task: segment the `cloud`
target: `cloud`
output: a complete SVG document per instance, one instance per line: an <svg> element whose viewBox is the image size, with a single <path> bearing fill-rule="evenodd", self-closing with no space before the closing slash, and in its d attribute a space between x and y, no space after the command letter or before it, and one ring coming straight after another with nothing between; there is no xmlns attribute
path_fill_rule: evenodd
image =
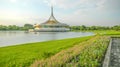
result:
<svg viewBox="0 0 120 67"><path fill-rule="evenodd" d="M56 0L43 0L43 2L47 4L49 6L56 5Z"/></svg>
<svg viewBox="0 0 120 67"><path fill-rule="evenodd" d="M95 7L99 7L103 5L106 1L107 0L44 0L44 2L48 4L53 3L54 3L54 6L57 7L66 9L77 8L81 7L88 8Z"/></svg>
<svg viewBox="0 0 120 67"><path fill-rule="evenodd" d="M113 11L120 11L120 6L119 8L120 4L120 0L108 0L104 3L106 4L101 5L103 6L99 8L102 10Z"/></svg>
<svg viewBox="0 0 120 67"><path fill-rule="evenodd" d="M0 0L0 8L4 8L9 9L11 10L8 10L0 9L0 18L3 20L0 22L6 21L4 22L8 22L3 19L7 19L4 17L8 16L8 19L10 19L14 20L16 18L22 22L23 23L27 23L25 22L32 23L41 23L48 19L49 15L49 7L47 7L52 5L50 4L53 4L55 8L55 15L58 20L60 20L60 22L64 22L71 25L108 25L119 24L120 20L117 18L120 18L120 7L119 9L120 4L120 0L17 0L17 4L10 4L12 3L5 5L7 4L2 3L2 1L9 1L7 0ZM7 7L10 7L7 5L10 5L11 9ZM5 12L5 11L9 11L10 12ZM1 7L4 6L6 7ZM49 6L46 6L47 5ZM16 10L17 9L19 10Z"/></svg>
<svg viewBox="0 0 120 67"><path fill-rule="evenodd" d="M68 21L68 24L73 25L102 25L106 26L120 24L120 20L117 18L120 18L120 12L119 14L120 8L119 9L120 3L119 5L120 1L120 0L77 0L75 5L70 2L67 2L67 4L63 3L64 5L62 6L64 6L68 9L75 8L79 8L75 10L74 9L73 13L72 13L65 17L68 19L61 18L63 19L60 20L64 19L65 22L66 20L66 24Z"/></svg>

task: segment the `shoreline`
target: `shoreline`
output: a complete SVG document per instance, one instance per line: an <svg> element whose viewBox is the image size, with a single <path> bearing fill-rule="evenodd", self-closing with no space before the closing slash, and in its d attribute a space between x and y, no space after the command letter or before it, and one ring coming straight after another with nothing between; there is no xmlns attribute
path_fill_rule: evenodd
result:
<svg viewBox="0 0 120 67"><path fill-rule="evenodd" d="M31 42L24 43L16 44L8 46L0 46L0 48L9 47L16 46L20 46L26 44L32 44L36 43L40 43L44 42L42 43L47 42L55 41L64 40L77 38L83 38L81 37L72 37L74 38L69 38L61 39L53 40L43 41ZM87 36L82 36L85 37L91 37L96 35L89 35Z"/></svg>

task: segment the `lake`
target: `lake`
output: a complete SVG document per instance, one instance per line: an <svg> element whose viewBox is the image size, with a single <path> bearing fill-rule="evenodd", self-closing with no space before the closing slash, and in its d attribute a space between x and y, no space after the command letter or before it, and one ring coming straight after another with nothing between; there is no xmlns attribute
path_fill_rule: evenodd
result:
<svg viewBox="0 0 120 67"><path fill-rule="evenodd" d="M70 38L81 37L94 35L94 33L90 32L38 32L36 33L32 32L26 33L23 31L0 31L0 47L7 46L15 45L20 44L26 43L39 42L52 40L56 40L61 39Z"/></svg>

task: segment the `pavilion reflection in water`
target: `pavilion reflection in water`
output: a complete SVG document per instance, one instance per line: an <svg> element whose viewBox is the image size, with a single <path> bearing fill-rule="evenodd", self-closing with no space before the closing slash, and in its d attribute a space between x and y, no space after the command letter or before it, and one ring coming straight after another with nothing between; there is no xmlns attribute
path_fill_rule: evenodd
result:
<svg viewBox="0 0 120 67"><path fill-rule="evenodd" d="M41 24L35 24L34 28L35 26L34 30L38 32L62 32L69 31L70 30L69 25L65 24L66 23L61 23L56 20L53 14L53 7L51 7L51 15L49 19L45 22Z"/></svg>

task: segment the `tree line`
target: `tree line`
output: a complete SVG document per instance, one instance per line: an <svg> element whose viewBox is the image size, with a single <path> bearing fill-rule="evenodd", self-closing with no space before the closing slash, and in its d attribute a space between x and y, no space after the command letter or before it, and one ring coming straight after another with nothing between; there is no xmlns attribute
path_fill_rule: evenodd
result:
<svg viewBox="0 0 120 67"><path fill-rule="evenodd" d="M116 31L120 30L120 25L112 26L113 27L105 26L87 26L84 25L80 26L72 26L69 28L73 31L80 31L93 30L118 30Z"/></svg>
<svg viewBox="0 0 120 67"><path fill-rule="evenodd" d="M4 25L0 25L0 30L24 30L33 29L33 25L31 24L26 24L23 26L11 25L6 26Z"/></svg>
<svg viewBox="0 0 120 67"><path fill-rule="evenodd" d="M94 30L120 30L120 25L112 26L113 27L103 26L88 26L82 25L80 26L70 26L71 31L81 31ZM25 30L34 29L34 25L30 24L24 24L23 26L11 25L6 26L4 25L0 25L0 30Z"/></svg>

